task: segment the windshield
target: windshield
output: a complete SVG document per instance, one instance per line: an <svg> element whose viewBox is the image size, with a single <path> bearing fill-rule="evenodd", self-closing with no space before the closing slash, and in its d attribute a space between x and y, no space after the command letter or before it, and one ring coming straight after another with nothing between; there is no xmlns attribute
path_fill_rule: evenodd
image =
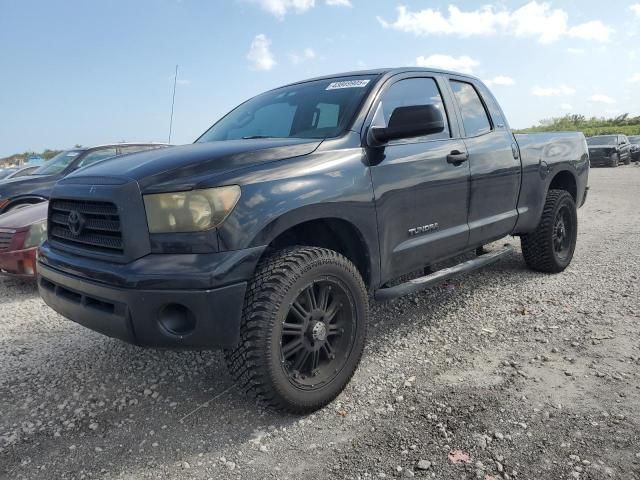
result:
<svg viewBox="0 0 640 480"><path fill-rule="evenodd" d="M35 170L32 175L53 175L62 172L85 150L69 150L60 153L47 162L42 166Z"/></svg>
<svg viewBox="0 0 640 480"><path fill-rule="evenodd" d="M588 138L587 141L588 145L617 145L617 136L612 135L610 136L599 136Z"/></svg>
<svg viewBox="0 0 640 480"><path fill-rule="evenodd" d="M345 131L365 96L371 87L374 76L354 76L307 82L278 89L260 95L242 104L219 121L196 141L205 142L257 138L326 138L339 136Z"/></svg>

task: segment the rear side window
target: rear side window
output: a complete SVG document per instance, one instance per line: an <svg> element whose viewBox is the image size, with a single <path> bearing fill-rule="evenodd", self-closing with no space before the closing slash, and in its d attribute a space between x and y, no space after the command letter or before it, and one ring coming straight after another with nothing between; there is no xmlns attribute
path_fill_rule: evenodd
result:
<svg viewBox="0 0 640 480"><path fill-rule="evenodd" d="M450 83L461 112L466 136L471 137L481 135L491 130L491 123L483 103L473 85L469 83L459 81L451 80Z"/></svg>
<svg viewBox="0 0 640 480"><path fill-rule="evenodd" d="M376 109L372 125L379 127L386 127L395 108L406 106L411 106L434 105L442 114L445 121L445 130L442 132L408 140L400 140L392 143L420 142L421 141L450 138L450 131L448 125L447 116L441 95L437 85L433 78L411 78L401 80L390 86L388 90L384 93L381 100Z"/></svg>

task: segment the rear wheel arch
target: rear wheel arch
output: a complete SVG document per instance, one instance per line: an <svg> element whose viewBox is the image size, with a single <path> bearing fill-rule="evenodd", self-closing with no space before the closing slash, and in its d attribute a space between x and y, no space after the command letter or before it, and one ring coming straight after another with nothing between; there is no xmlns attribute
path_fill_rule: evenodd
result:
<svg viewBox="0 0 640 480"><path fill-rule="evenodd" d="M566 191L571 194L575 202L578 202L577 195L578 193L577 188L577 180L575 174L568 170L561 170L555 174L550 183L547 189L547 193L553 190L562 190Z"/></svg>

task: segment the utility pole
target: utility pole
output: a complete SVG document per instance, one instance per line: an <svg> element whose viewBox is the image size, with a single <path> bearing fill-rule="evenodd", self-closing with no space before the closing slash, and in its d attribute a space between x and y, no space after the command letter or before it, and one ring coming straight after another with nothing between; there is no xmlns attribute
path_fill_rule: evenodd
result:
<svg viewBox="0 0 640 480"><path fill-rule="evenodd" d="M178 65L176 65L175 70L174 82L171 109L170 123L169 132L168 143L171 144L172 129L174 110L175 98L177 81L178 71Z"/></svg>

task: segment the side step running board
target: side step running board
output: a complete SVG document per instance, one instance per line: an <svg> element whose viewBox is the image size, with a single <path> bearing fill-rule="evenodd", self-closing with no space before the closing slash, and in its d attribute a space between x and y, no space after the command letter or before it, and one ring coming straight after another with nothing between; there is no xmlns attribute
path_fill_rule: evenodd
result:
<svg viewBox="0 0 640 480"><path fill-rule="evenodd" d="M470 272L497 262L499 259L513 250L512 246L508 246L499 250L487 253L454 266L437 271L429 275L417 278L396 286L386 288L382 288L376 291L374 297L378 301L388 301L398 297L416 292L430 287L436 284L461 274Z"/></svg>

